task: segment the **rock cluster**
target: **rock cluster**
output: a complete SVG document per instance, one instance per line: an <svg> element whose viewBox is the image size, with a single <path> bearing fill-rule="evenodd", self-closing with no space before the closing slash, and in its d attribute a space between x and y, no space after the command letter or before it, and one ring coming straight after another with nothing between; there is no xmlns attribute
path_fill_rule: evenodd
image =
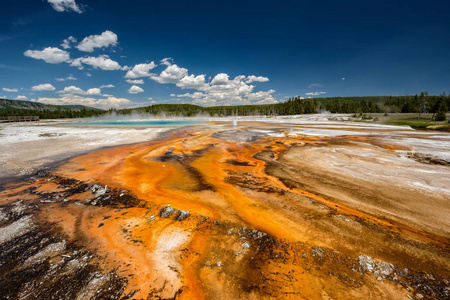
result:
<svg viewBox="0 0 450 300"><path fill-rule="evenodd" d="M162 208L161 207L160 213L160 217L163 218L167 218L169 217L174 213L175 209L169 205L166 206Z"/></svg>
<svg viewBox="0 0 450 300"><path fill-rule="evenodd" d="M167 218L173 215L175 220L180 221L187 219L190 215L190 211L176 210L174 208L169 205L168 205L160 209L160 217L163 218Z"/></svg>

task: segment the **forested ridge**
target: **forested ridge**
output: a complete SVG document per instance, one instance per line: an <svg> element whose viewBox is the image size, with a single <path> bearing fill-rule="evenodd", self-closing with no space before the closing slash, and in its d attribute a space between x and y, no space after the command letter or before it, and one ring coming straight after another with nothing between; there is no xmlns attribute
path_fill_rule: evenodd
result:
<svg viewBox="0 0 450 300"><path fill-rule="evenodd" d="M78 105L67 105L63 106L43 104L29 101L5 100L0 99L0 117L33 115L38 116L42 119L71 118L100 116L105 114L114 113L118 115L126 115L136 113L171 116L190 117L201 115L208 116L248 116L271 115L287 115L308 114L324 112L339 113L427 113L432 113L434 118L444 118L450 107L450 95L429 96L427 92L423 92L419 95L409 96L375 96L353 97L310 98L294 97L284 102L275 104L257 105L224 106L204 107L188 104L156 104L151 106L129 109L111 109L107 111Z"/></svg>
<svg viewBox="0 0 450 300"><path fill-rule="evenodd" d="M76 118L89 117L102 115L106 111L95 108L78 105L52 105L35 102L19 100L14 100L0 99L0 117L17 116L38 116L42 119Z"/></svg>

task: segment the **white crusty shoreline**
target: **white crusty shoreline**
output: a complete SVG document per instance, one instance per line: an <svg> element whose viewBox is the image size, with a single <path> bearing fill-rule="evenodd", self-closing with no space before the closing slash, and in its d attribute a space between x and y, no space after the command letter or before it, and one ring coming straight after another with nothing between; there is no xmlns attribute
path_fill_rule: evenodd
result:
<svg viewBox="0 0 450 300"><path fill-rule="evenodd" d="M0 181L16 176L31 174L51 164L74 156L108 147L149 141L157 138L163 133L176 128L175 126L144 127L122 126L101 126L101 122L95 126L83 126L83 122L77 123L74 127L73 120L51 120L46 121L27 123L0 123ZM381 139L406 146L413 151L450 162L450 133L431 131L416 131L407 126L395 126L372 123L350 122L347 114L323 114L286 116L268 117L232 117L220 118L200 117L196 119L208 126L208 122L218 122L227 129L233 129L233 123L237 124L238 129L243 122L262 122L277 125L286 129L286 132L265 127L249 129L262 135L273 136L299 136L303 135L310 136L333 137L347 135L375 135ZM140 116L113 120L129 121L136 120L150 120ZM179 120L193 120L181 117ZM403 155L399 150L399 156Z"/></svg>
<svg viewBox="0 0 450 300"><path fill-rule="evenodd" d="M67 123L59 121L44 121L44 122L0 124L0 181L16 176L32 174L50 164L59 161L81 154L101 149L101 148L149 141L159 137L161 133L171 130L173 127L134 128L101 127L68 126Z"/></svg>

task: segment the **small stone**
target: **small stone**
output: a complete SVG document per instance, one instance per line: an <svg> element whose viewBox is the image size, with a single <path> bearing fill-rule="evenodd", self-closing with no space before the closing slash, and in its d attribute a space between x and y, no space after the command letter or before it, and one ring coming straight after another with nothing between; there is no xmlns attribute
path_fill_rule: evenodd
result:
<svg viewBox="0 0 450 300"><path fill-rule="evenodd" d="M318 256L319 258L323 258L324 256L324 250L321 248L317 246L313 246L311 252L313 256Z"/></svg>
<svg viewBox="0 0 450 300"><path fill-rule="evenodd" d="M180 221L185 219L189 217L190 216L190 212L188 211L178 210L176 215L175 220Z"/></svg>
<svg viewBox="0 0 450 300"><path fill-rule="evenodd" d="M166 218L170 217L174 212L176 210L169 205L168 206L161 208L160 213L160 217L162 218Z"/></svg>
<svg viewBox="0 0 450 300"><path fill-rule="evenodd" d="M359 262L361 269L362 272L372 272L374 269L374 263L371 257L363 255L360 255L359 258Z"/></svg>

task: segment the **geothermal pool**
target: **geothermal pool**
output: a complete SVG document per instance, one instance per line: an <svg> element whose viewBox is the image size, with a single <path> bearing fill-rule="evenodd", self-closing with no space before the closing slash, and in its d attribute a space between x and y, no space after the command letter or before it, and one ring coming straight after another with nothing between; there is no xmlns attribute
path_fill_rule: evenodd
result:
<svg viewBox="0 0 450 300"><path fill-rule="evenodd" d="M161 135L150 135L153 129L105 128L86 129L69 126L22 128L24 132L37 130L37 137L20 140L21 129L2 129L11 146L40 145L40 138L54 144L76 136L78 129L87 134L111 137L123 134L125 138L108 146L109 138L99 139L96 148L63 159L47 170L3 185L0 194L0 293L6 297L47 299L52 295L63 298L96 299L108 298L122 299L449 299L450 243L450 160L448 156L450 133L416 131L409 128L311 119L307 119L240 119L234 127L230 121L217 120L201 126L171 126L170 131L157 129ZM40 169L38 153L32 152L34 159L29 159L27 167ZM88 145L88 141L79 137L77 143ZM8 162L18 158L11 153Z"/></svg>
<svg viewBox="0 0 450 300"><path fill-rule="evenodd" d="M88 119L83 121L70 124L70 125L85 126L119 126L142 127L154 127L177 126L192 126L205 124L205 122L200 120L139 120L132 120L128 119L122 120L107 119L91 120Z"/></svg>

